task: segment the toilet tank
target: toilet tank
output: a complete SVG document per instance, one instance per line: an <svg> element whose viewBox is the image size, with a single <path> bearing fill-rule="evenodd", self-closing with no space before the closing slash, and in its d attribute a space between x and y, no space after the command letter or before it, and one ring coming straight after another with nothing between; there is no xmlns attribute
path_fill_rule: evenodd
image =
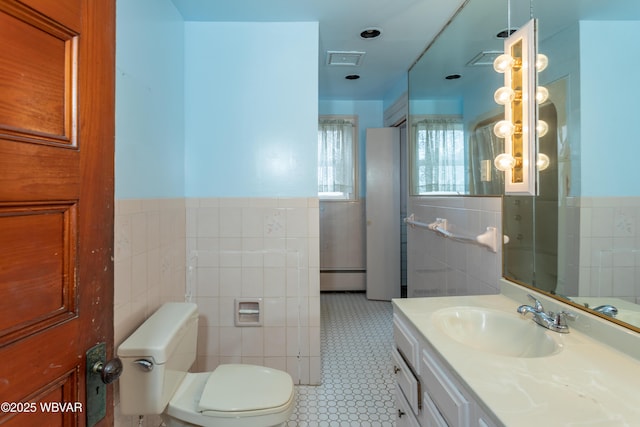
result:
<svg viewBox="0 0 640 427"><path fill-rule="evenodd" d="M198 311L195 303L166 303L153 314L118 347L117 353L123 364L123 372L119 379L120 401L121 414L128 415L161 414L195 360L197 349Z"/></svg>

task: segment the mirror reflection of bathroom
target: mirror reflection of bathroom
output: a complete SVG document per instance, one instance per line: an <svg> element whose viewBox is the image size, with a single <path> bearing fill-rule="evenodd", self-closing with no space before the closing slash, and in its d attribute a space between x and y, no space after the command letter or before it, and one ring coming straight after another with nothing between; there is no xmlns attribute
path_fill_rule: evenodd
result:
<svg viewBox="0 0 640 427"><path fill-rule="evenodd" d="M555 106L550 102L539 107L539 118L548 124L550 130L539 141L539 152L547 154L549 158L549 166L538 173L538 195L535 199L529 196L521 196L505 195L503 202L504 213L503 218L503 234L509 238L509 243L503 246L504 276L520 282L529 283L540 289L555 293L558 276L558 217L559 205L558 190L560 183L558 169L557 140L557 115Z"/></svg>

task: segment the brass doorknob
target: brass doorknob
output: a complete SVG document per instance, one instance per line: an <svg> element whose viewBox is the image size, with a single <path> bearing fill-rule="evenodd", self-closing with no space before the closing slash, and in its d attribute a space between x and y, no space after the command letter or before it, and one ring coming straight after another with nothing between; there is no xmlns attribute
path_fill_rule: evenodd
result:
<svg viewBox="0 0 640 427"><path fill-rule="evenodd" d="M102 382L106 384L109 384L118 379L122 372L123 368L122 361L117 357L105 363L97 362L93 367L93 372L100 374Z"/></svg>

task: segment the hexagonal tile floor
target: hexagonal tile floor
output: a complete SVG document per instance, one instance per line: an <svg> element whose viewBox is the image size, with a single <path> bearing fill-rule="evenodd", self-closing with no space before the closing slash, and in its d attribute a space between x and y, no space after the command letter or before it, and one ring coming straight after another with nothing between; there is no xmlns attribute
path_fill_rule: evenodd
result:
<svg viewBox="0 0 640 427"><path fill-rule="evenodd" d="M321 293L321 306L322 384L318 386L296 386L296 407L286 427L395 427L395 380L391 367L391 351L393 339L391 302L367 300L364 293Z"/></svg>

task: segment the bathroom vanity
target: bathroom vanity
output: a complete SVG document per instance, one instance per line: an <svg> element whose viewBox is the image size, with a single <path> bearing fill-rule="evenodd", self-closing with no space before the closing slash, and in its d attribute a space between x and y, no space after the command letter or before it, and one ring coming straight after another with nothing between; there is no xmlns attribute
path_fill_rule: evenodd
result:
<svg viewBox="0 0 640 427"><path fill-rule="evenodd" d="M516 312L518 306L530 303L527 289L504 281L501 295L398 299L393 300L394 347L392 351L393 367L397 383L397 426L461 427L536 426L632 426L640 424L640 394L637 389L640 378L640 336L634 332L610 323L539 294L534 294L549 311L565 310L576 314L576 319L568 321L570 333L558 333L535 324L529 315L524 317Z"/></svg>

